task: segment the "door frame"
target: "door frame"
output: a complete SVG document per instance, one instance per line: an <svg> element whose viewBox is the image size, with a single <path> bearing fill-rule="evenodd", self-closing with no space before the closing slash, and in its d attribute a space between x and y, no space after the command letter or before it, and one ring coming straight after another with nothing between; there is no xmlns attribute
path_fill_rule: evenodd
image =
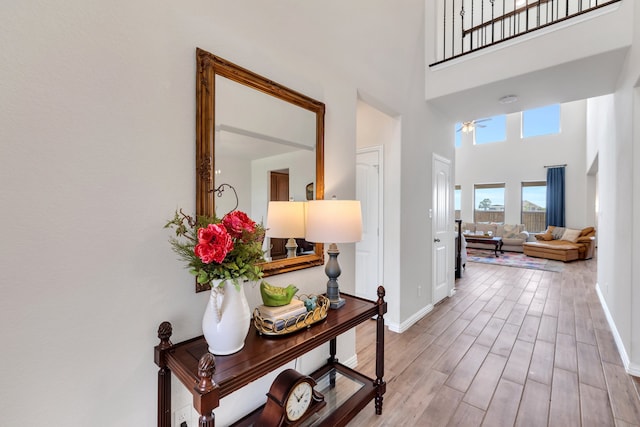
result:
<svg viewBox="0 0 640 427"><path fill-rule="evenodd" d="M445 229L451 232L446 233L445 249L447 254L446 263L446 279L448 291L446 296L451 296L453 288L453 278L452 274L454 271L452 264L454 253L452 240L454 235L452 226L453 210L453 199L451 190L453 185L452 172L453 174L452 161L443 156L433 153L432 156L432 207L430 210L432 242L435 238L436 232L436 225L435 216L437 215L436 202L435 182L436 174L436 161L442 162L448 166L448 174L449 180L448 191L449 195L445 213L446 221ZM434 246L431 244L432 252L432 275L431 298L433 304L437 303L435 295L436 291L438 272L436 269L436 259Z"/></svg>
<svg viewBox="0 0 640 427"><path fill-rule="evenodd" d="M384 146L380 145L365 147L356 150L356 163L359 154L374 152L378 153L378 232L377 236L378 244L378 274L379 280L383 283L377 283L376 287L384 283L384 278L384 202Z"/></svg>

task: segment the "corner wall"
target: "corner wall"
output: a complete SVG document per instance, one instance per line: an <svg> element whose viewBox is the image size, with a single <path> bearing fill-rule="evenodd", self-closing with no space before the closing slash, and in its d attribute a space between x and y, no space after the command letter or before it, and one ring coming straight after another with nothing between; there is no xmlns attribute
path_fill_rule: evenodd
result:
<svg viewBox="0 0 640 427"><path fill-rule="evenodd" d="M640 74L640 33L634 33L634 44L621 72L617 88L614 94L590 100L588 105L589 116L601 118L590 129L588 136L594 142L589 144L597 147L599 200L599 216L600 232L598 256L598 291L627 371L636 376L640 375L640 314L637 309L640 305L640 267L638 263L640 251L640 220L637 214L640 210L640 197L637 190L640 186L640 138L640 95L638 85ZM632 13L636 29L640 23L640 9Z"/></svg>

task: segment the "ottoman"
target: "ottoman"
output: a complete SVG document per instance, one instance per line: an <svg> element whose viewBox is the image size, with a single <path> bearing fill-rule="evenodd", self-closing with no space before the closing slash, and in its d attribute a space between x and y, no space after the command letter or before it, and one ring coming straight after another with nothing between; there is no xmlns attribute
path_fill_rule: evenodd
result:
<svg viewBox="0 0 640 427"><path fill-rule="evenodd" d="M525 242L523 245L523 251L526 256L537 257L562 261L566 262L576 260L579 258L579 254L578 245L568 242L555 240L553 243L541 241L533 242Z"/></svg>

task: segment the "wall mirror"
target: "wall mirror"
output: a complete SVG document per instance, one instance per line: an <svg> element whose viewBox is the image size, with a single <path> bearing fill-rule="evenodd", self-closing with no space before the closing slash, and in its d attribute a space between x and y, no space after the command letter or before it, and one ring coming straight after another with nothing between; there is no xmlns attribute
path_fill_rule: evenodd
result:
<svg viewBox="0 0 640 427"><path fill-rule="evenodd" d="M295 200L320 199L324 198L324 104L214 55L197 48L196 106L196 215L222 216L234 208L236 199L232 191L214 191L222 184L229 184L237 190L237 209L244 211L254 220L266 224L267 207L270 200ZM299 256L288 258L281 252L284 242L266 237L264 247L267 261L263 265L264 276L269 276L324 264L322 244L310 244L301 240Z"/></svg>

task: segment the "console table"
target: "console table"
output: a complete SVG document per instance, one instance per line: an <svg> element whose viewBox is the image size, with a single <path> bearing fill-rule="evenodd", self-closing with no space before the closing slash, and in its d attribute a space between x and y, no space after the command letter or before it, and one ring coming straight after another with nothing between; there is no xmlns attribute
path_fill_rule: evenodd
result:
<svg viewBox="0 0 640 427"><path fill-rule="evenodd" d="M341 384L349 383L347 394L340 392L339 405L328 405L307 421L329 426L343 426L373 399L375 399L375 413L381 415L383 395L386 391L386 384L384 380L384 315L387 310L387 304L384 300L385 290L381 285L377 290L378 300L374 302L345 294L340 294L347 302L342 308L329 311L326 319L303 330L289 335L272 337L261 336L252 324L242 351L226 356L214 356L208 352L206 342L202 336L176 344L171 344L172 325L163 321L158 330L159 345L155 346L154 361L160 368L158 372L158 427L171 427L171 371L192 394L194 407L200 415L199 427L215 427L214 409L218 407L220 399L274 370L327 342L331 343L327 364L310 375L318 382L318 387L326 383L326 389L320 390L322 394L337 393ZM377 327L375 348L376 354L376 378L372 379L339 363L336 357L337 344L336 337L368 320L376 316ZM260 408L238 421L235 425L252 425L259 414Z"/></svg>

